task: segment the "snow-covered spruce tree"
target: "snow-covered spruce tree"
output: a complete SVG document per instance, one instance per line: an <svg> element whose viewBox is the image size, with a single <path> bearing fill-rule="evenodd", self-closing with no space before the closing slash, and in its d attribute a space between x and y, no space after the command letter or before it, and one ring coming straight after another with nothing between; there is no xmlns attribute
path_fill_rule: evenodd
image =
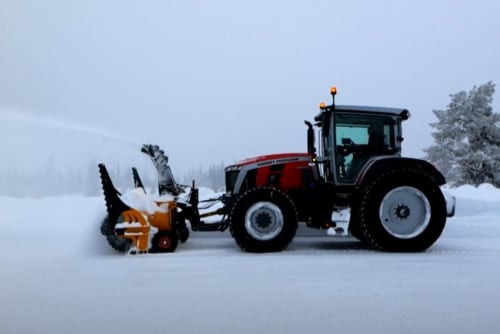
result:
<svg viewBox="0 0 500 334"><path fill-rule="evenodd" d="M432 134L434 138L435 144L425 150L428 160L434 163L443 173L451 185L457 186L465 184L478 185L484 183L490 183L500 188L500 114L494 113L491 105L496 86L490 81L478 87L474 86L470 92L461 91L450 95L451 101L445 110L432 110L439 121L430 125L436 130Z"/></svg>

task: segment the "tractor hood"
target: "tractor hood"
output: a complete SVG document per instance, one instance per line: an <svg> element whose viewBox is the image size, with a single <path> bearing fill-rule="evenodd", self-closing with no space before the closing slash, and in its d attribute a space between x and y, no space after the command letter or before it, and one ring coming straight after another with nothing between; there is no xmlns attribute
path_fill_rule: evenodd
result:
<svg viewBox="0 0 500 334"><path fill-rule="evenodd" d="M264 155L250 158L239 161L231 165L226 167L226 170L237 169L247 166L256 165L257 167L269 165L282 164L293 162L308 160L312 160L313 157L312 154L306 153L281 153L277 154Z"/></svg>
<svg viewBox="0 0 500 334"><path fill-rule="evenodd" d="M313 159L313 155L308 153L283 153L279 154L264 155L243 160L235 163L225 168L226 188L226 192L236 194L250 187L267 186L271 185L279 188L285 192L292 188L300 188L303 181L303 173Z"/></svg>

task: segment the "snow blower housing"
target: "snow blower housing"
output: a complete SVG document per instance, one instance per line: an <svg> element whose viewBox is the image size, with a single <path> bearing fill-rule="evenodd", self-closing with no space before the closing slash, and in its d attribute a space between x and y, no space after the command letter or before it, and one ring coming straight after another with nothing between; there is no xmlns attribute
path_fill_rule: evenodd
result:
<svg viewBox="0 0 500 334"><path fill-rule="evenodd" d="M265 155L240 161L225 168L226 193L218 198L208 200L221 202L221 208L200 215L197 187L179 186L174 180L165 155L157 146L144 145L142 151L150 156L158 171L159 179L159 196L155 198L145 194L138 173L134 170L135 185L154 203L153 209L133 208L123 202L122 197L114 187L104 165L99 166L108 214L100 229L113 247L123 251L129 247L140 252L153 252L174 251L178 241L185 242L189 235L186 220L193 231L223 231L229 228L232 236L242 250L253 252L271 252L284 250L293 239L299 223L318 229L326 229L332 234L342 236L351 235L374 248L385 251L415 252L427 249L438 239L444 229L447 217L454 216L455 198L445 196L439 187L446 183L443 175L432 165L425 160L401 157L402 124L410 115L407 109L335 105L336 88L331 88L332 105L320 104L320 111L313 123L305 121L307 128L307 152ZM220 222L207 224L203 218L220 214ZM320 140L315 142L315 126Z"/></svg>
<svg viewBox="0 0 500 334"><path fill-rule="evenodd" d="M127 198L137 206L133 208L126 204L121 195L112 183L110 176L104 164L98 164L108 215L101 224L101 233L106 236L110 245L118 251L127 251L144 253L149 252L171 252L175 250L179 242L185 242L189 236L189 231L186 225L186 216L195 223L195 219L199 219L198 206L198 191L193 185L185 201L179 200L179 195L185 192L186 187L179 186L174 179L168 164L168 159L164 153L157 145L143 145L141 151L150 156L158 172L158 196L151 196L147 194L142 181L136 169L132 168L135 189Z"/></svg>

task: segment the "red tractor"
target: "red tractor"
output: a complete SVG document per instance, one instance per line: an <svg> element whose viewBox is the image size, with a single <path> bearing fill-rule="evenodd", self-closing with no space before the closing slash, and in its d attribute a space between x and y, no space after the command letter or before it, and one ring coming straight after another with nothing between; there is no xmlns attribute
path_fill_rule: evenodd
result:
<svg viewBox="0 0 500 334"><path fill-rule="evenodd" d="M224 205L210 214L222 215L220 222L208 224L203 222L203 215L199 215L197 190L194 186L185 201L174 199L176 206L176 222L169 222L170 235L176 240L183 235L187 240L185 219L189 221L192 231L230 230L232 236L241 249L250 252L272 252L284 250L293 239L299 223L318 229L329 229L340 235L351 235L379 250L398 252L414 252L426 250L438 239L444 228L447 218L454 215L455 201L453 197L446 198L440 188L445 182L443 175L427 161L401 156L402 122L408 119L410 114L407 109L335 105L336 88L331 88L333 103L329 105L321 104L319 113L314 119L314 124L307 122L307 152L266 155L240 161L225 168L226 192L219 199ZM122 208L103 165L101 165L104 191L108 203L109 223L104 227L109 234L114 228L115 221L124 221L122 213L131 207ZM176 185L167 166L157 166L160 176L160 187L175 189ZM151 155L154 163L163 152L148 146L142 150ZM314 127L318 128L318 151L316 147Z"/></svg>

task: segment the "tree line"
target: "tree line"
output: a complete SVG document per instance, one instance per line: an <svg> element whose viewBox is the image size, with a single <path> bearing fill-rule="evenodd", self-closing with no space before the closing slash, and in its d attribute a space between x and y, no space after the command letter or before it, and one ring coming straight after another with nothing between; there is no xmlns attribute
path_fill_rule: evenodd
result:
<svg viewBox="0 0 500 334"><path fill-rule="evenodd" d="M56 196L70 194L90 196L98 196L102 194L102 188L96 160L92 159L85 167L79 170L72 168L58 166L53 157L48 157L46 163L38 163L38 167L30 171L15 169L11 169L0 172L0 196L29 197L35 197ZM217 190L224 189L224 163L217 163L204 168L201 166L196 169L189 170L183 175L177 175L173 169L175 179L179 184L190 185L194 179L197 186L202 186ZM115 186L122 192L133 188L132 166L116 164L106 166ZM150 193L157 193L157 174L139 170L140 177Z"/></svg>

